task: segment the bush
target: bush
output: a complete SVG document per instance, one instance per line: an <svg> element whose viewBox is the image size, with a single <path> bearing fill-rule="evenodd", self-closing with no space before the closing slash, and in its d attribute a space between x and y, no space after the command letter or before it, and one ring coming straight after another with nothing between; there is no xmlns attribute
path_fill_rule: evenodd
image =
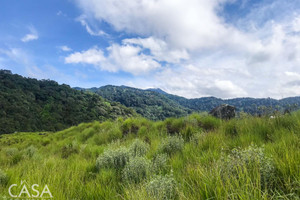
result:
<svg viewBox="0 0 300 200"><path fill-rule="evenodd" d="M275 172L275 168L272 159L264 154L264 149L258 147L254 145L250 145L249 147L243 150L241 149L233 149L228 156L222 156L220 165L224 168L221 170L222 174L226 176L239 178L241 173L249 174L250 178L260 178L260 182L262 189L266 186L271 188L274 182ZM258 177L256 176L258 171Z"/></svg>
<svg viewBox="0 0 300 200"><path fill-rule="evenodd" d="M146 143L138 139L136 139L132 144L129 149L130 154L134 157L141 156L139 157L146 155L146 154L149 150L149 145Z"/></svg>
<svg viewBox="0 0 300 200"><path fill-rule="evenodd" d="M19 153L19 150L16 148L7 148L5 152L6 152L6 156L11 157L12 157Z"/></svg>
<svg viewBox="0 0 300 200"><path fill-rule="evenodd" d="M6 151L6 156L10 158L11 159L10 163L12 164L16 164L21 161L23 156L21 152L16 148L7 148Z"/></svg>
<svg viewBox="0 0 300 200"><path fill-rule="evenodd" d="M122 170L129 160L129 156L130 156L128 149L121 147L121 148L114 150L110 149L106 150L103 154L98 157L96 161L96 166L98 169L105 168L113 168L117 170Z"/></svg>
<svg viewBox="0 0 300 200"><path fill-rule="evenodd" d="M180 136L168 136L162 143L159 148L161 152L165 153L169 155L174 154L174 153L182 151L182 150L184 146L184 141L182 137Z"/></svg>
<svg viewBox="0 0 300 200"><path fill-rule="evenodd" d="M150 165L148 160L142 157L135 157L137 158L130 159L129 163L126 165L122 173L123 177L123 180L128 183L139 183L143 180L146 179L149 173Z"/></svg>
<svg viewBox="0 0 300 200"><path fill-rule="evenodd" d="M146 186L147 195L153 199L160 200L168 200L177 199L178 197L178 193L177 184L175 180L172 176L168 175L169 176L158 176L154 177Z"/></svg>
<svg viewBox="0 0 300 200"><path fill-rule="evenodd" d="M168 158L166 154L159 154L155 156L154 157L152 161L152 165L151 168L154 173L158 173L163 172L163 173L167 171L167 160Z"/></svg>
<svg viewBox="0 0 300 200"><path fill-rule="evenodd" d="M1 185L5 186L8 182L8 177L6 173L4 173L0 168L0 185Z"/></svg>
<svg viewBox="0 0 300 200"><path fill-rule="evenodd" d="M71 155L79 152L79 148L77 143L75 142L73 142L68 144L64 146L63 145L62 152L62 158L67 158Z"/></svg>
<svg viewBox="0 0 300 200"><path fill-rule="evenodd" d="M31 145L32 146L27 147L25 150L25 155L30 158L32 158L35 154L37 152L37 148L35 148L35 147Z"/></svg>

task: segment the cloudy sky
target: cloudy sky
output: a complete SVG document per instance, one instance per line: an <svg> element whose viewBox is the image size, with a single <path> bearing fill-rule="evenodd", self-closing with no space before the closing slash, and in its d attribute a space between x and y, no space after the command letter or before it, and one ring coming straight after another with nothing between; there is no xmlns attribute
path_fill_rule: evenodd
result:
<svg viewBox="0 0 300 200"><path fill-rule="evenodd" d="M83 87L98 87L109 84L116 85L124 85L142 88L159 87L167 92L191 98L209 96L214 96L223 98L246 97L267 97L280 98L300 95L300 7L299 0L73 0L10 0L0 2L0 68L8 69L23 76L41 79L53 79L60 83Z"/></svg>

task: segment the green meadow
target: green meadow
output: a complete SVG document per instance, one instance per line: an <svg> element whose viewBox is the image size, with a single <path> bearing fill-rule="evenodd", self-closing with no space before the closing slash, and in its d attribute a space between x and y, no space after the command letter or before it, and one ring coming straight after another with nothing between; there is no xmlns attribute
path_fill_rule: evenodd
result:
<svg viewBox="0 0 300 200"><path fill-rule="evenodd" d="M48 186L54 199L60 200L87 199L132 199L141 200L160 199L164 200L171 199L227 199L253 200L268 199L300 199L300 112L295 112L289 115L279 115L274 118L264 117L258 118L246 114L228 121L223 121L205 114L194 114L181 118L169 118L163 121L152 121L142 118L119 119L112 121L85 123L57 132L45 132L19 133L0 135L0 198L10 198L8 190L12 184L18 184L10 190L15 195L19 195L21 188L20 184L23 179L29 184L28 193L32 196L37 193L30 186L38 183L37 189L41 195L44 185ZM25 191L20 198L29 198ZM46 193L43 198L49 197Z"/></svg>

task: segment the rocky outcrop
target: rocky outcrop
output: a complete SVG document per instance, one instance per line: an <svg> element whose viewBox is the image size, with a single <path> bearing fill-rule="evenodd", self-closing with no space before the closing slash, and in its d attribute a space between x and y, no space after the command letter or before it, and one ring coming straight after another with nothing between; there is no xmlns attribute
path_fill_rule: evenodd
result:
<svg viewBox="0 0 300 200"><path fill-rule="evenodd" d="M222 119L224 119L228 120L235 117L236 111L235 113L236 108L234 106L226 105L228 104L225 104L221 105L213 109L209 114L210 114L215 117Z"/></svg>

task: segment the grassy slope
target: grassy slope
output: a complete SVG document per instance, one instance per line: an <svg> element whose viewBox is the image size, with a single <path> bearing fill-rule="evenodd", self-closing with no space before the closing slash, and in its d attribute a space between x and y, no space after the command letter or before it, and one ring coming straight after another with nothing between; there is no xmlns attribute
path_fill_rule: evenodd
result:
<svg viewBox="0 0 300 200"><path fill-rule="evenodd" d="M290 115L282 116L274 119L246 117L242 119L235 119L226 122L207 116L194 114L184 118L176 119L168 119L162 122L154 122L139 118L113 121L86 123L55 133L20 133L8 135L2 135L0 139L0 169L8 176L8 183L0 185L0 196L7 193L9 185L25 180L30 183L44 184L48 185L55 199L154 199L147 195L146 187L153 174L149 174L138 184L124 182L122 175L122 171L110 168L97 170L95 166L97 157L107 149L113 149L122 146L128 148L136 138L151 144L146 156L149 161L161 150L161 144L167 137L168 133L180 132L185 140L183 149L176 151L175 147L171 147L171 153L167 158L167 165L165 169L156 173L161 174L171 174L176 181L177 198L182 199L293 199L299 199L300 189L300 112ZM226 176L231 161L239 162L238 159L226 161L234 148L240 148L239 153L248 147L256 149L253 144L264 148L261 163L251 163L250 167L241 164L236 175ZM275 167L267 185L261 183L263 171L259 171L265 162ZM262 168L267 171L270 168ZM160 185L158 190L164 187Z"/></svg>

